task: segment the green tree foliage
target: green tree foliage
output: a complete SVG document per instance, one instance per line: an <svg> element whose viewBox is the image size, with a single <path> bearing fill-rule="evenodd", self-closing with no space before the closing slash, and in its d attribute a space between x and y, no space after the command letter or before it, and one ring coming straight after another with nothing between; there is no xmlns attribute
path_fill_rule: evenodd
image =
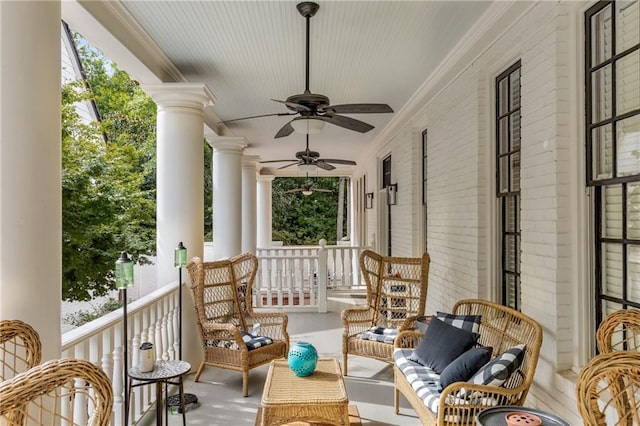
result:
<svg viewBox="0 0 640 426"><path fill-rule="evenodd" d="M283 241L284 245L316 245L322 237L330 244L336 244L336 225L338 194L338 178L332 177L302 178L279 178L273 180L272 186L273 190L273 216L272 227L273 239L277 241ZM298 188L310 181L314 188L328 189L332 191L328 193L322 192L313 192L310 196L305 196L300 192L286 193L287 190Z"/></svg>
<svg viewBox="0 0 640 426"><path fill-rule="evenodd" d="M205 241L212 241L213 237L212 225L213 213L213 193L212 170L212 158L213 150L206 140L203 142L204 154L204 237Z"/></svg>
<svg viewBox="0 0 640 426"><path fill-rule="evenodd" d="M127 250L139 264L148 262L147 257L155 253L155 105L129 76L84 43L79 42L79 51L91 91L80 80L62 87L62 141L63 263L62 292L64 300L86 300L105 294L114 287L113 266L121 250ZM94 100L100 112L101 122L86 123L82 121L75 108L76 101Z"/></svg>

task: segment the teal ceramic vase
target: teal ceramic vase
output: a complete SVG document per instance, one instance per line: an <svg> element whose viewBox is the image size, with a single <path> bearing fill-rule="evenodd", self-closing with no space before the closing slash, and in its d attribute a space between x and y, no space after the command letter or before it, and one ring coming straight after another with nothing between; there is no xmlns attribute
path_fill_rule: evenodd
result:
<svg viewBox="0 0 640 426"><path fill-rule="evenodd" d="M305 342L296 342L290 349L288 353L288 364L291 370L299 377L303 377L311 375L316 368L318 357L318 352L312 344Z"/></svg>

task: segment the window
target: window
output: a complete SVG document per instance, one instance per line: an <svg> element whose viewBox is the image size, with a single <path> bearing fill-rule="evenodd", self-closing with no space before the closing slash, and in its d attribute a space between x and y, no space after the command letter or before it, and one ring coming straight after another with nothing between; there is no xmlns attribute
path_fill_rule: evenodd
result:
<svg viewBox="0 0 640 426"><path fill-rule="evenodd" d="M422 150L422 224L423 230L422 234L423 240L423 251L427 253L427 130L422 131L422 142L421 146Z"/></svg>
<svg viewBox="0 0 640 426"><path fill-rule="evenodd" d="M613 311L629 307L640 308L640 2L636 1L599 2L585 13L585 27L586 137L587 185L592 187L594 216L594 276L596 300L596 324Z"/></svg>
<svg viewBox="0 0 640 426"><path fill-rule="evenodd" d="M519 61L510 67L496 78L496 121L495 125L496 133L496 193L498 198L500 223L499 228L499 240L501 257L500 269L502 304L519 310L521 301L520 288L520 204L520 151L521 140L520 91L520 79L521 65Z"/></svg>

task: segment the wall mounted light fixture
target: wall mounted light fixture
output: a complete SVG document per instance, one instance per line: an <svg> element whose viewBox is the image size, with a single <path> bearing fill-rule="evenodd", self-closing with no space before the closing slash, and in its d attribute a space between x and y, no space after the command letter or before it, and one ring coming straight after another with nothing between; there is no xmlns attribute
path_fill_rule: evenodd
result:
<svg viewBox="0 0 640 426"><path fill-rule="evenodd" d="M369 193L365 193L365 208L368 209L372 209L373 207L373 203L374 193L372 192L367 192Z"/></svg>
<svg viewBox="0 0 640 426"><path fill-rule="evenodd" d="M391 184L387 186L387 204L390 205L396 205L397 201L397 191L398 185L396 182L395 184Z"/></svg>

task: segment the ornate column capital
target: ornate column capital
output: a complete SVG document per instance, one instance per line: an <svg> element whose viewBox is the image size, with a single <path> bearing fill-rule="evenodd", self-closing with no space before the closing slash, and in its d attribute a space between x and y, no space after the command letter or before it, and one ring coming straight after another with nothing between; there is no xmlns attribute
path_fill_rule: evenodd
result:
<svg viewBox="0 0 640 426"><path fill-rule="evenodd" d="M260 182L272 182L275 178L275 176L273 175L267 175L260 174L257 176L257 180Z"/></svg>
<svg viewBox="0 0 640 426"><path fill-rule="evenodd" d="M221 136L212 138L209 142L212 147L214 151L223 151L242 152L242 150L248 146L247 138L243 137L237 137Z"/></svg>
<svg viewBox="0 0 640 426"><path fill-rule="evenodd" d="M166 108L193 108L202 109L215 103L215 97L212 92L206 84L198 83L162 83L160 84L154 84L142 85L143 90L150 96L157 105L159 110Z"/></svg>

